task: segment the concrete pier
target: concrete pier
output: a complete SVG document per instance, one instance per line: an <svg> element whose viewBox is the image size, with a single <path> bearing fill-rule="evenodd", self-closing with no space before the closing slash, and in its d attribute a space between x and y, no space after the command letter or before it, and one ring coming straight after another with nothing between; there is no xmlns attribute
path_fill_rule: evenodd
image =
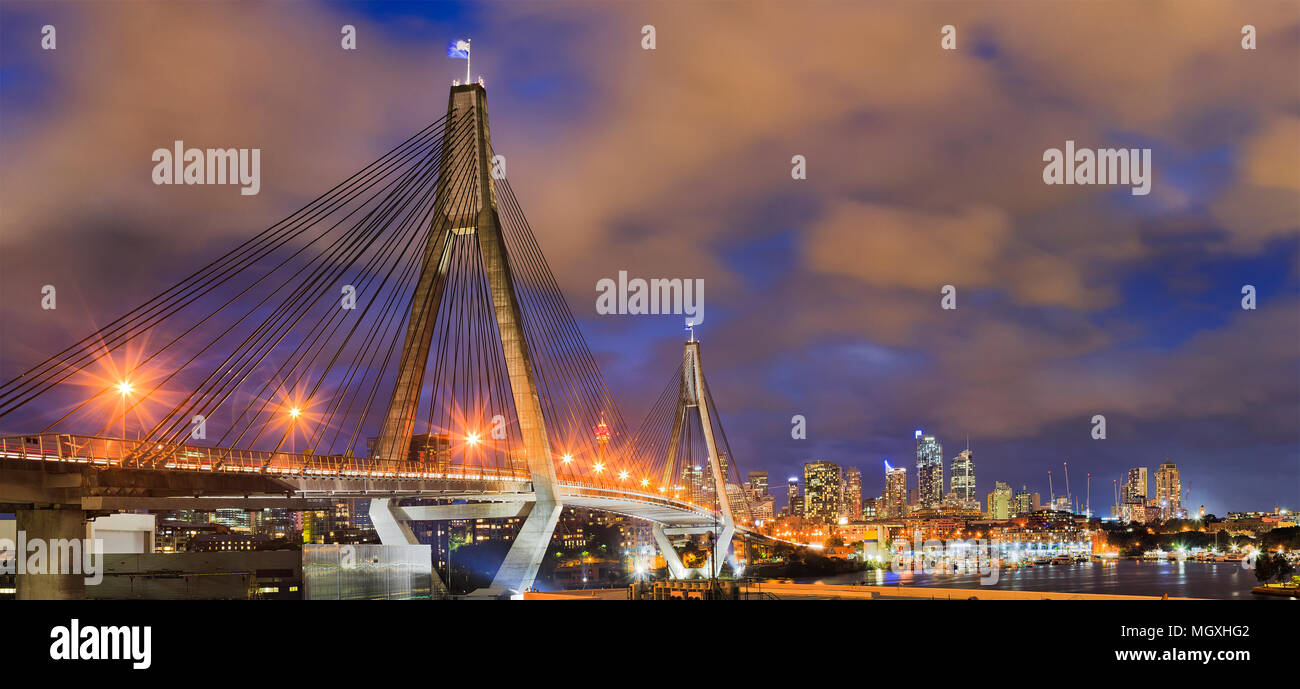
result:
<svg viewBox="0 0 1300 689"><path fill-rule="evenodd" d="M29 545L36 539L41 539L45 554L41 566L46 573L18 573L15 578L15 597L19 600L78 600L86 598L83 549L86 531L85 514L81 509L22 509L16 511L17 529ZM32 561L29 553L18 552L15 556Z"/></svg>

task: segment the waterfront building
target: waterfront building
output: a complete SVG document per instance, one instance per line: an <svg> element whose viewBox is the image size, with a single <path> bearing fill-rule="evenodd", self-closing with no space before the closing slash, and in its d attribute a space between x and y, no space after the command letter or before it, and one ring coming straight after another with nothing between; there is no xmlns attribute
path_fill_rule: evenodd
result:
<svg viewBox="0 0 1300 689"><path fill-rule="evenodd" d="M1161 511L1163 519L1169 519L1181 512L1181 483L1179 470L1174 463L1166 461L1158 467L1155 478L1155 500Z"/></svg>

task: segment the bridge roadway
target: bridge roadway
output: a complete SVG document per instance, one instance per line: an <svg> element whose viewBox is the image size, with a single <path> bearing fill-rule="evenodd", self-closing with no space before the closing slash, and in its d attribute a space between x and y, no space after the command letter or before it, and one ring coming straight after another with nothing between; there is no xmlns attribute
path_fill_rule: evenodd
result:
<svg viewBox="0 0 1300 689"><path fill-rule="evenodd" d="M239 508L319 509L322 501L340 498L415 498L474 501L484 506L446 505L400 507L409 519L432 519L508 517L527 513L526 505L536 501L527 471L489 467L452 465L436 468L419 462L398 462L351 457L219 448L178 444L164 445L113 438L55 434L0 437L0 503L63 505L93 512L137 509L156 510ZM563 505L607 511L674 527L711 525L718 517L712 509L657 494L560 480L558 487Z"/></svg>

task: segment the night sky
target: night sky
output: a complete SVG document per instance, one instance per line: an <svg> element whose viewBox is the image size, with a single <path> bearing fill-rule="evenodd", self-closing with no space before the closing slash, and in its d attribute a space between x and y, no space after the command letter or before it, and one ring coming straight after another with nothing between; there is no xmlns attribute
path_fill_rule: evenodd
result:
<svg viewBox="0 0 1300 689"><path fill-rule="evenodd" d="M338 182L444 112L448 88L466 64L444 57L448 39L473 38L473 71L486 79L495 149L507 155L514 189L629 422L639 421L681 358L681 316L597 316L594 285L604 277L704 278L706 320L698 329L706 372L740 470L768 469L775 485L813 459L859 466L868 498L883 488L882 459L913 468L913 429L939 435L947 462L970 441L981 498L997 479L1047 494L1047 472L1069 461L1074 495L1093 473L1093 511L1108 511L1113 481L1129 467L1178 463L1190 506L1216 513L1300 506L1300 21L1289 3L516 3L512 4L242 3L0 3L0 373L7 379L144 300ZM262 193L243 197L232 187L154 186L150 153L178 139L197 146L262 148ZM1088 148L1151 148L1155 175L1150 195L1134 197L1127 186L1048 186L1042 182L1043 152L1068 140ZM39 309L43 284L60 286L58 311ZM940 50L940 26L957 26L958 50ZM339 48L343 24L357 26L358 51ZM57 26L58 50L39 49L43 24ZM940 287L957 287L958 309L940 309ZM1258 30L1258 50L1241 49L1241 26ZM1258 309L1242 310L1242 285L1257 287ZM791 416L807 418L808 439L791 439ZM793 155L807 157L807 180L791 179ZM1090 418L1105 414L1108 438L1094 441ZM655 25L657 50L642 50L642 25Z"/></svg>

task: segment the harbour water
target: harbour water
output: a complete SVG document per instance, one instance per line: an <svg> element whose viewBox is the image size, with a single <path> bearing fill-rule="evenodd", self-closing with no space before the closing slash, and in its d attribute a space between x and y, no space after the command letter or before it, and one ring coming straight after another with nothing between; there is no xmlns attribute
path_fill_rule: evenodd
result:
<svg viewBox="0 0 1300 689"><path fill-rule="evenodd" d="M1090 562L1065 565L1047 565L1000 571L997 583L989 587L981 586L979 574L894 572L885 569L795 580L799 583L894 585L916 587L964 588L1154 596L1224 599L1264 599L1285 600L1285 598L1253 595L1251 589L1259 584L1253 571L1245 569L1238 563L1218 563L1122 560L1113 565Z"/></svg>

